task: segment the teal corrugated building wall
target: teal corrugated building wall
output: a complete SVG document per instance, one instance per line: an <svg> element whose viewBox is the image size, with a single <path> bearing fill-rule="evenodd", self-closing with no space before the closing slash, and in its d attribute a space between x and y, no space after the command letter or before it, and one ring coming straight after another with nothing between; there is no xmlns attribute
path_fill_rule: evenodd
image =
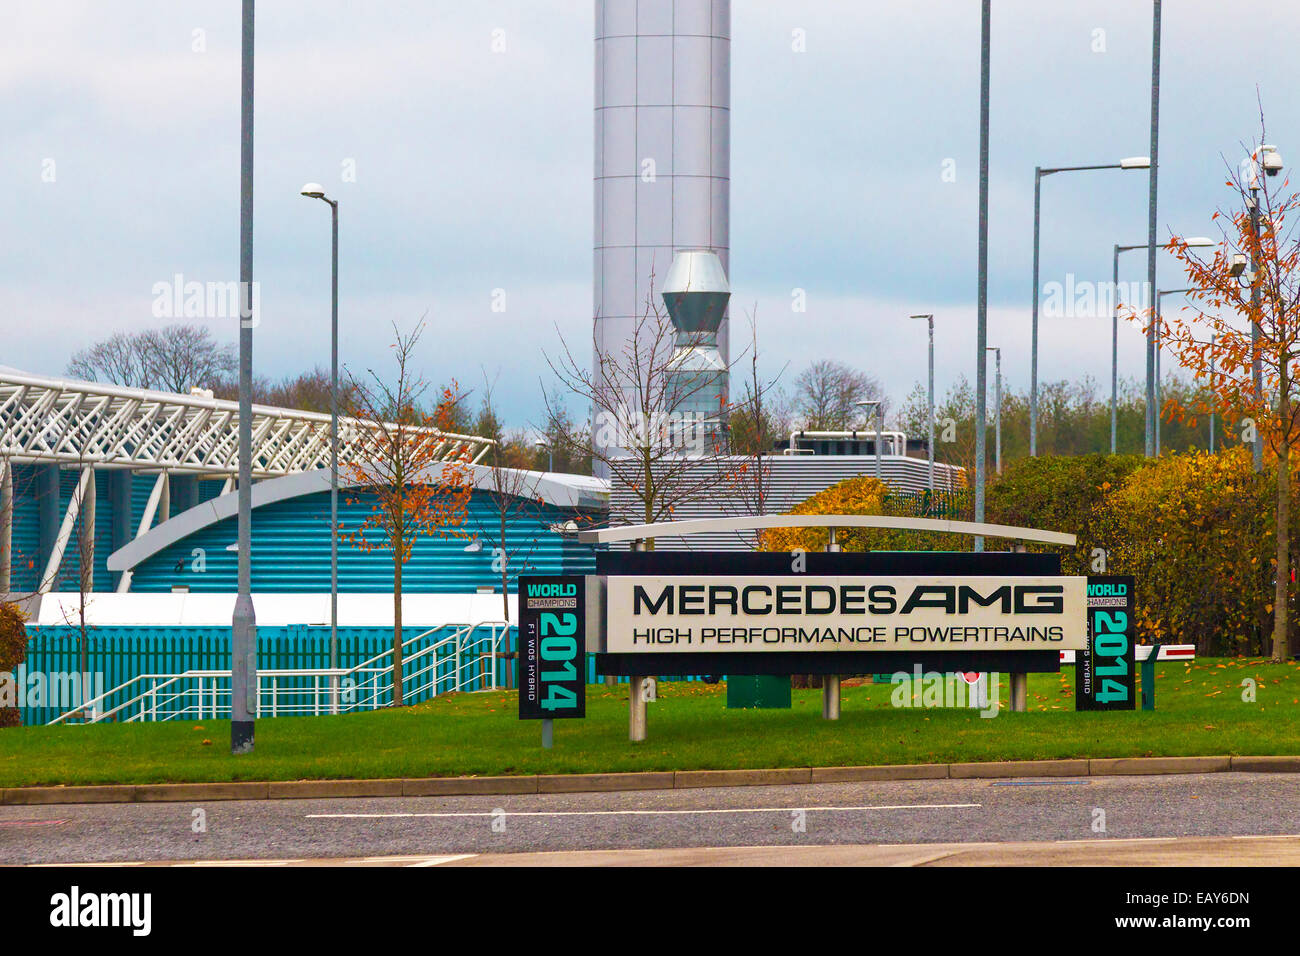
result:
<svg viewBox="0 0 1300 956"><path fill-rule="evenodd" d="M329 494L318 492L258 507L252 513L252 591L275 593L317 593L329 590ZM501 586L500 572L493 569L497 511L488 493L475 491L470 501L468 518L454 536L420 535L403 570L404 593L472 593L480 586ZM181 585L194 593L236 591L236 520L233 516L195 532L142 562L135 570L132 592L168 592ZM556 533L551 527L582 516L573 510L538 504L512 513L506 538L513 578L514 573L594 573L594 548L578 543L575 536ZM339 547L339 590L348 593L391 593L393 581L392 553L382 549L366 552L342 540ZM340 523L345 532L357 529L371 511L370 496L348 493L340 494Z"/></svg>

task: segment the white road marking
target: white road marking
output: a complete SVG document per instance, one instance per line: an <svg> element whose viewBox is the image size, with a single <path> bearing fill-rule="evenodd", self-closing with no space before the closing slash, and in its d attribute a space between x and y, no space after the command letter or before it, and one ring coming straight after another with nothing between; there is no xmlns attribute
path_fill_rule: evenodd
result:
<svg viewBox="0 0 1300 956"><path fill-rule="evenodd" d="M478 854L460 854L453 855L429 857L420 862L412 863L408 866L417 868L437 866L456 861L471 858Z"/></svg>
<svg viewBox="0 0 1300 956"><path fill-rule="evenodd" d="M919 843L897 844L885 844L873 845L879 848L906 848L917 849L934 846L960 847L962 850L980 847L993 847L1003 845L996 842L964 842L956 844L950 843Z"/></svg>
<svg viewBox="0 0 1300 956"><path fill-rule="evenodd" d="M919 859L901 861L891 864L891 868L906 868L917 867L953 856L959 851L949 849L926 856Z"/></svg>
<svg viewBox="0 0 1300 956"><path fill-rule="evenodd" d="M953 809L981 808L983 804L975 803L957 804L869 806L831 806L760 808L722 808L654 810L544 811L503 811L499 814L494 811L436 812L348 813L306 815L306 819L362 819L459 818L505 816L510 817L556 817L579 816L638 816L749 813L834 812Z"/></svg>
<svg viewBox="0 0 1300 956"><path fill-rule="evenodd" d="M257 859L229 860L214 859L175 863L169 864L174 867L249 867L272 866L285 866L292 864L305 862L301 859L271 859L261 860Z"/></svg>
<svg viewBox="0 0 1300 956"><path fill-rule="evenodd" d="M1240 835L1232 836L1231 839L1240 840L1253 840L1300 839L1300 835L1292 834L1284 834L1282 835Z"/></svg>
<svg viewBox="0 0 1300 956"><path fill-rule="evenodd" d="M1161 838L1101 838L1052 841L1057 844L1101 844L1134 843L1175 842L1181 838L1175 837L1165 837Z"/></svg>

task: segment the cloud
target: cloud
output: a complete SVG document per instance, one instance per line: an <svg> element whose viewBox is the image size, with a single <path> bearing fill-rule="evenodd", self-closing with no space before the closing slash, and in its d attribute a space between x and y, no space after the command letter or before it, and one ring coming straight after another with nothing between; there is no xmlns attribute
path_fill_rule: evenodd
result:
<svg viewBox="0 0 1300 956"><path fill-rule="evenodd" d="M259 373L277 377L327 359L329 211L297 195L302 182L318 180L341 202L341 315L348 361L380 360L390 324L430 314L429 376L478 382L480 364L503 369L498 394L515 422L532 416L556 324L585 344L591 314L592 5L571 0L379 0L363 5L331 0L312 4L260 4L257 32L257 159L255 277L263 285L266 320L255 351ZM828 355L855 361L901 396L924 372L923 336L901 317L920 310L939 314L939 380L974 372L979 6L962 0L870 5L848 0L768 0L734 4L731 257L736 310L759 302L765 352L799 365ZM11 9L0 45L1 194L0 313L8 363L57 374L75 346L110 331L148 326L152 284L178 273L206 282L234 279L238 261L239 6L218 0L137 0L128 6L52 0ZM1027 384L1034 166L1102 163L1149 152L1150 5L1114 0L1075 4L998 0L993 21L989 341L1003 345L1007 378ZM1223 162L1258 132L1257 84L1284 157L1300 159L1300 103L1290 96L1298 8L1279 6L1231 18L1210 0L1183 0L1164 9L1160 231L1210 232L1209 215L1233 198L1223 187ZM1105 171L1059 175L1044 181L1042 281L1109 280L1112 244L1146 240L1146 175ZM1109 332L1078 323L1043 324L1043 376L1109 375ZM809 313L790 313L791 289L807 290ZM1183 284L1173 263L1163 264L1160 285ZM493 289L506 290L507 313L490 312ZM1121 278L1139 279L1144 266L1132 255ZM791 49L793 30L805 30L806 53Z"/></svg>

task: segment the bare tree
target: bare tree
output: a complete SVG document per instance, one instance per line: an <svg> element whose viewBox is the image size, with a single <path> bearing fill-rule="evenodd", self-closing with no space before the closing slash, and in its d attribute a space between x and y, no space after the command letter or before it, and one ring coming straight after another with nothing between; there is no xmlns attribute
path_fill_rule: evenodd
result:
<svg viewBox="0 0 1300 956"><path fill-rule="evenodd" d="M718 468L725 462L725 427L730 408L725 392L720 395L715 408L701 409L725 379L727 368L703 374L687 370L686 362L709 342L704 335L678 333L665 311L649 299L634 323L630 340L619 351L605 350L593 329L593 367L575 357L562 336L559 356L545 358L564 388L589 404L594 413L593 432L566 433L561 440L569 452L605 466L613 482L629 489L636 502L636 514L611 515L611 519L648 524L670 519L677 505L704 495L718 482ZM562 413L553 395L544 396L549 420L554 420Z"/></svg>
<svg viewBox="0 0 1300 956"><path fill-rule="evenodd" d="M154 387L184 395L193 387L209 387L211 382L234 372L237 367L237 353L233 344L221 344L215 341L207 327L196 325L174 324L142 333L141 350Z"/></svg>
<svg viewBox="0 0 1300 956"><path fill-rule="evenodd" d="M136 333L117 333L74 354L67 367L67 374L84 379L131 387L159 389L185 395L193 387L212 388L237 369L237 356L234 344L218 344L207 327L177 323L162 328Z"/></svg>
<svg viewBox="0 0 1300 956"><path fill-rule="evenodd" d="M66 374L82 380L106 382L127 387L151 387L140 337L118 332L75 353L67 365Z"/></svg>
<svg viewBox="0 0 1300 956"><path fill-rule="evenodd" d="M857 402L868 400L882 400L882 417L888 410L888 401L879 382L867 374L837 361L822 359L814 362L796 377L794 384L796 410L802 420L803 427L809 430L846 430L861 412L855 407Z"/></svg>
<svg viewBox="0 0 1300 956"><path fill-rule="evenodd" d="M420 535L463 536L460 527L464 522L472 491L467 450L445 456L447 424L459 399L455 385L442 389L433 413L421 411L420 402L429 385L414 369L413 352L423 330L423 325L405 336L394 325L396 375L390 381L370 370L364 379L349 374L350 415L369 424L353 460L341 463L349 485L368 498L372 511L357 528L341 536L362 551L387 550L393 561L393 705L403 704L402 646L402 572Z"/></svg>
<svg viewBox="0 0 1300 956"><path fill-rule="evenodd" d="M742 384L742 396L736 403L730 415L729 444L734 463L725 476L725 486L729 493L722 497L725 509L746 516L759 516L769 513L772 483L771 462L777 441L788 427L788 410L784 408L776 386L786 367L770 382L760 378L756 309L747 314L750 331L749 374ZM755 538L752 532L743 532L741 537L752 546Z"/></svg>

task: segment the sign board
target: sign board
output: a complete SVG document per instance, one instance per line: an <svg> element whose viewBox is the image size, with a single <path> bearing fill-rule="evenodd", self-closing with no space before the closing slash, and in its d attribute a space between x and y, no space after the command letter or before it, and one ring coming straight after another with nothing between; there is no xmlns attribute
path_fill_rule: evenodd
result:
<svg viewBox="0 0 1300 956"><path fill-rule="evenodd" d="M1089 576L1087 582L1088 646L1076 653L1076 677L1075 686L1076 710L1135 710L1135 638L1133 622L1134 608L1134 576Z"/></svg>
<svg viewBox="0 0 1300 956"><path fill-rule="evenodd" d="M610 575L605 596L607 627L604 650L610 654L828 652L1059 651L1086 647L1087 578L1067 576L891 575L881 574L689 575Z"/></svg>
<svg viewBox="0 0 1300 956"><path fill-rule="evenodd" d="M585 585L583 576L521 576L518 583L520 672L519 677L519 718L544 720L585 717L586 662L585 657Z"/></svg>

